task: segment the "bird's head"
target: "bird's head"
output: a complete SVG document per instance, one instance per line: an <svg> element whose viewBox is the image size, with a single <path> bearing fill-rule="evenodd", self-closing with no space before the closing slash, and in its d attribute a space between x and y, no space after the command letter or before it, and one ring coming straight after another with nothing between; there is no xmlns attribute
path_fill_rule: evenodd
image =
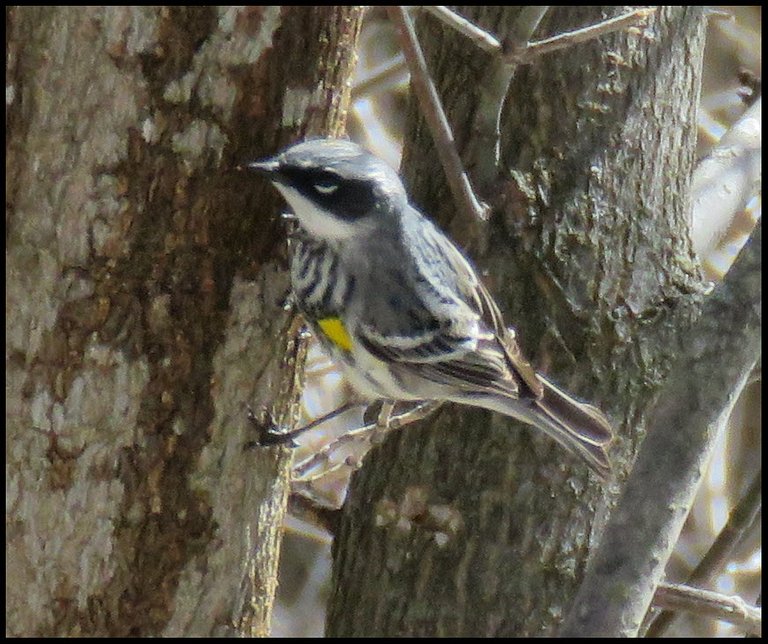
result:
<svg viewBox="0 0 768 644"><path fill-rule="evenodd" d="M407 203L405 190L397 173L386 163L354 142L338 139L315 139L292 145L271 158L248 164L248 168L266 176L281 193L290 206L302 227L315 237L325 240L338 240L374 233L379 225L394 218Z"/></svg>

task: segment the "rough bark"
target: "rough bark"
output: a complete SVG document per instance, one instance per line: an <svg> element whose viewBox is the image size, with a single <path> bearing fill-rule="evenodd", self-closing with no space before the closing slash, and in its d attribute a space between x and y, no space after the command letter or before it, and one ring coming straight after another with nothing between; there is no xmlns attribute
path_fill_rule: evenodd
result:
<svg viewBox="0 0 768 644"><path fill-rule="evenodd" d="M337 636L380 635L528 636L552 634L567 612L611 500L633 457L650 404L669 367L671 340L692 323L700 308L700 279L688 236L689 186L693 162L704 22L700 8L664 8L645 26L545 57L519 72L511 87L503 119L503 156L509 174L492 193L480 196L494 205L485 248L471 251L535 365L569 390L600 405L613 420L619 436L614 452L616 478L604 487L588 475L585 467L544 436L487 412L447 407L432 421L392 436L373 452L353 480L334 547L333 591L327 633ZM487 58L451 31L424 18L422 34L430 67L442 94L460 151L466 149ZM421 118L413 118L403 168L415 201L449 230L462 231ZM541 37L584 26L616 14L618 8L552 8L536 35ZM465 7L459 12L501 37L508 33L517 8Z"/></svg>
<svg viewBox="0 0 768 644"><path fill-rule="evenodd" d="M268 632L287 483L287 453L245 451L250 437L245 405L271 405L281 421L291 422L298 393L302 348L283 336L288 320L282 305L288 288L283 234L270 187L234 171L237 163L267 154L298 136L342 130L361 10L354 8L19 7L7 9L6 213L7 357L6 633L10 635L200 635Z"/></svg>

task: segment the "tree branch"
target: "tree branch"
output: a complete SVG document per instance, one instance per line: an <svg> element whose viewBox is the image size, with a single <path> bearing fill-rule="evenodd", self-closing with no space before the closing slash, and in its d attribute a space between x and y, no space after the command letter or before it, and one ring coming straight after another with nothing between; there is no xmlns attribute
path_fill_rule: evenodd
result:
<svg viewBox="0 0 768 644"><path fill-rule="evenodd" d="M641 22L655 12L655 8L638 9L584 28L560 34L538 42L529 42L549 8L548 6L526 6L521 9L510 35L503 43L461 16L444 6L431 6L424 9L475 43L479 48L493 56L490 66L480 84L480 98L472 127L473 136L466 154L467 164L479 194L488 196L491 186L497 177L500 163L500 118L510 83L519 65L528 63L538 56L599 37ZM454 199L473 216L473 221L484 220L487 213L473 191L455 147L451 131L427 68L409 16L401 7L389 7L390 20L399 28L402 48L411 74L414 91L431 132Z"/></svg>
<svg viewBox="0 0 768 644"><path fill-rule="evenodd" d="M476 223L487 219L487 208L478 201L463 167L454 142L454 138L435 87L430 75L410 17L403 7L392 6L387 9L390 20L397 27L401 46L410 70L412 86L424 117L432 134L439 158L455 201L467 214L470 222Z"/></svg>
<svg viewBox="0 0 768 644"><path fill-rule="evenodd" d="M408 68L402 54L398 54L390 59L385 63L373 70L367 77L356 84L352 88L352 100L358 100L362 98L375 96L385 91L393 86L407 81Z"/></svg>
<svg viewBox="0 0 768 644"><path fill-rule="evenodd" d="M481 93L472 129L475 136L471 150L467 157L473 180L481 195L486 195L498 173L500 161L500 118L510 84L519 66L530 62L538 56L593 39L640 23L655 12L655 8L638 9L584 28L559 34L551 38L535 42L528 42L549 8L545 6L524 7L519 15L510 38L496 48L493 47L492 37L483 38L456 23L452 26L469 37L486 51L494 50L495 56L480 84ZM445 16L441 14L440 18L447 22Z"/></svg>
<svg viewBox="0 0 768 644"><path fill-rule="evenodd" d="M752 480L748 489L730 514L727 522L702 560L688 578L687 585L694 586L705 586L709 584L713 576L723 569L736 546L741 542L746 532L753 526L761 508L761 471ZM647 637L660 637L675 617L674 613L668 609L660 613L651 624L645 635Z"/></svg>
<svg viewBox="0 0 768 644"><path fill-rule="evenodd" d="M653 602L655 606L664 608L668 611L684 611L731 623L751 634L761 635L761 612L760 608L748 605L741 597L726 595L685 585L669 584L660 584L654 596Z"/></svg>
<svg viewBox="0 0 768 644"><path fill-rule="evenodd" d="M737 212L745 207L747 203L758 191L761 181L761 99L758 99L722 137L720 141L695 169L692 182L692 202L693 206L691 236L695 251L702 257L716 244Z"/></svg>
<svg viewBox="0 0 768 644"><path fill-rule="evenodd" d="M761 227L760 222L723 281L705 303L699 321L680 343L679 356L650 418L647 435L640 448L634 467L587 570L571 611L561 630L561 636L574 637L601 636L635 636L664 572L665 566L678 538L723 419L730 410L760 354L761 302Z"/></svg>
<svg viewBox="0 0 768 644"><path fill-rule="evenodd" d="M331 442L294 465L292 472L293 477L292 484L302 484L314 481L342 468L358 469L367 450L357 459L348 458L332 464L333 456L346 445L357 443L373 443L375 433L399 429L407 425L427 417L435 411L443 403L437 402L422 402L399 414L391 416L385 424L377 420L345 432Z"/></svg>
<svg viewBox="0 0 768 644"><path fill-rule="evenodd" d="M473 137L470 142L466 157L469 168L481 194L486 195L498 175L500 164L500 126L502 110L513 77L519 65L518 58L525 49L530 39L546 13L549 7L528 6L521 9L509 38L507 38L499 51L499 55L494 56L479 84L480 94L472 126Z"/></svg>
<svg viewBox="0 0 768 644"><path fill-rule="evenodd" d="M656 12L655 6L637 9L604 21L579 29L562 33L547 39L530 43L526 48L519 53L518 64L529 63L533 58L581 43L595 39L601 36L628 28L640 24Z"/></svg>
<svg viewBox="0 0 768 644"><path fill-rule="evenodd" d="M540 41L527 42L538 24L535 20L535 14L526 14L520 22L520 36L527 32L525 25L533 27L524 42L522 38L518 39L521 44L512 55L513 48L507 47L507 60L516 64L528 63L536 57L597 38L603 35L624 29L641 23L656 11L655 6L637 9L613 18L579 29L562 33ZM504 47L500 41L492 35L445 6L424 6L423 9L474 42L482 50L490 54L502 56ZM531 10L545 10L549 7L531 7Z"/></svg>
<svg viewBox="0 0 768 644"><path fill-rule="evenodd" d="M424 6L423 9L474 42L479 48L488 53L493 54L500 54L502 45L495 37L445 6Z"/></svg>

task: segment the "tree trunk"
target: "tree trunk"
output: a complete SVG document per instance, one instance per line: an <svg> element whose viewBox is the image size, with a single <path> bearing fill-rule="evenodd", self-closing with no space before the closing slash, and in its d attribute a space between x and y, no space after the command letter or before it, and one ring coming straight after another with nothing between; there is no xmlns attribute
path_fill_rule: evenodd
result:
<svg viewBox="0 0 768 644"><path fill-rule="evenodd" d="M361 14L359 8L201 7L18 7L7 9L6 138L7 429L6 634L19 636L267 634L276 578L280 530L287 491L287 450L243 450L252 432L246 420L247 405L270 407L281 422L292 423L300 388L302 345L285 336L289 321L282 305L288 289L284 237L272 188L234 170L238 163L264 155L303 135L341 132L348 100L348 84Z"/></svg>
<svg viewBox="0 0 768 644"><path fill-rule="evenodd" d="M544 435L487 412L449 406L432 420L395 434L374 450L353 479L334 546L333 593L329 611L329 636L383 635L518 636L551 635L567 613L602 522L635 452L649 405L670 364L669 338L691 323L699 311L700 279L688 236L689 182L693 163L704 25L702 8L663 8L645 25L540 58L518 72L510 90L502 123L502 154L508 173L491 193L479 196L495 206L486 233L488 248L472 253L534 365L569 391L598 405L612 418L618 437L612 453L616 471L612 482L602 486L583 466ZM470 129L488 59L459 35L423 17L421 35L429 66L444 101L460 152L466 150L474 135ZM413 200L448 230L462 230L422 118L413 116L403 168ZM592 24L619 12L616 7L551 8L536 34L537 39ZM509 33L519 7L465 7L459 12L501 38Z"/></svg>

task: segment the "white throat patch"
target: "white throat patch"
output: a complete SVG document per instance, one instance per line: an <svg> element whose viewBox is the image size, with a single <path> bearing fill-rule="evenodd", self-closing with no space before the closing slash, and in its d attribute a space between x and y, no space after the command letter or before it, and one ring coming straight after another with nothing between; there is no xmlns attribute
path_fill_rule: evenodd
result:
<svg viewBox="0 0 768 644"><path fill-rule="evenodd" d="M312 235L319 239L332 240L338 240L350 238L359 232L353 225L344 221L318 206L295 189L276 182L275 186L283 196L304 228Z"/></svg>

